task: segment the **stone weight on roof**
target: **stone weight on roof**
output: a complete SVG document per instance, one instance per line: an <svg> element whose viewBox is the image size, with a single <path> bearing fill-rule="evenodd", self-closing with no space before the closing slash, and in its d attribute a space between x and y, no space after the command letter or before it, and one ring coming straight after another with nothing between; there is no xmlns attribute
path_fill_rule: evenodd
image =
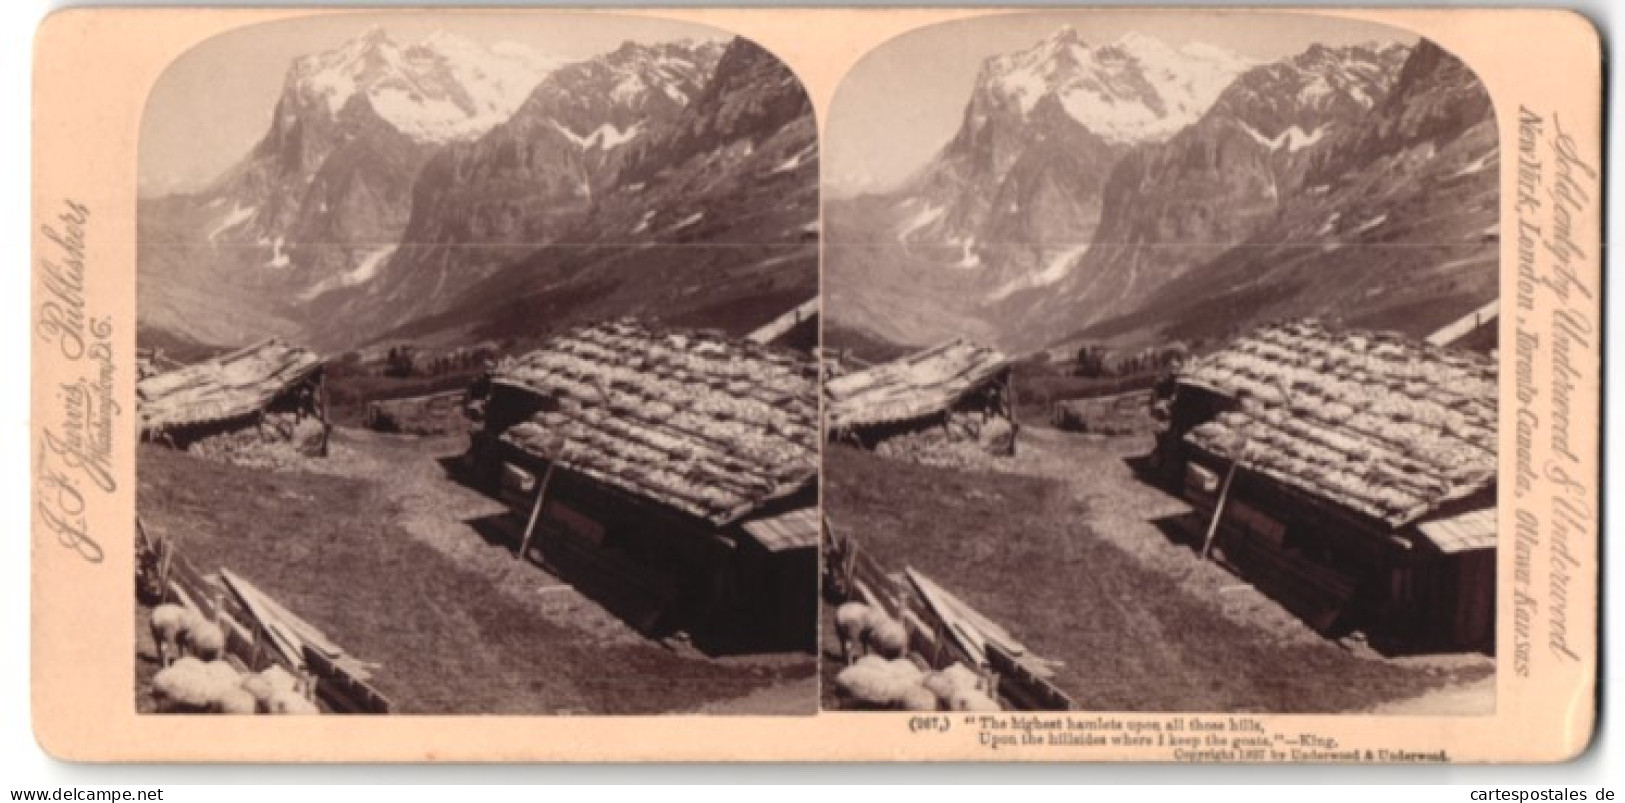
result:
<svg viewBox="0 0 1625 803"><path fill-rule="evenodd" d="M504 362L493 375L494 382L545 398L543 410L506 430L503 440L544 460L555 455L559 465L599 482L719 525L733 522L766 504L811 485L817 474L816 369L811 363L754 343L709 333L659 329L630 320L579 328L522 357Z"/></svg>
<svg viewBox="0 0 1625 803"><path fill-rule="evenodd" d="M1233 398L1235 407L1186 434L1190 443L1295 488L1397 527L1418 521L1448 501L1465 497L1495 483L1498 380L1496 363L1480 354L1442 348L1389 333L1332 332L1312 320L1264 327L1185 367L1179 381Z"/></svg>

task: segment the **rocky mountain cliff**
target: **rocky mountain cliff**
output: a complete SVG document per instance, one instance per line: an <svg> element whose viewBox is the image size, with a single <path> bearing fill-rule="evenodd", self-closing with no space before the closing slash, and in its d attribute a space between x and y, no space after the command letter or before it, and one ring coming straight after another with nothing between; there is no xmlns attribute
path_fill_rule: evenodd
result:
<svg viewBox="0 0 1625 803"><path fill-rule="evenodd" d="M1054 284L994 298L994 315L1019 314L1050 329L1099 319L1134 308L1153 291L1243 241L1297 197L1307 174L1341 133L1361 128L1375 105L1389 94L1410 48L1391 44L1332 48L1316 45L1291 58L1251 69L1238 77L1202 117L1167 141L1133 147L1111 169L1103 194L1103 216L1085 251L1055 272L1063 275Z"/></svg>
<svg viewBox="0 0 1625 803"><path fill-rule="evenodd" d="M1420 313L1400 327L1418 332L1484 304L1495 281L1495 136L1487 96L1470 71L1431 43L1312 47L1276 62L1241 66L1198 112L1179 124L1128 126L1122 121L1159 120L1129 79L1045 82L1022 78L1023 91L1001 90L1000 69L1036 61L1059 67L1022 70L1026 76L1064 74L1086 50L1065 30L1030 51L989 61L957 136L920 176L898 191L829 203L825 293L831 326L901 344L919 345L962 334L1018 351L1090 341L1129 348L1173 338L1204 337L1272 315L1289 313L1353 319L1362 325L1396 325L1403 309ZM1105 86L1114 102L1095 125L1068 112L1081 104L1050 87ZM1178 51L1160 46L1212 73L1212 63L1239 64L1197 44ZM1156 52L1139 37L1126 38L1144 52ZM1133 113L1116 108L1142 97Z"/></svg>
<svg viewBox="0 0 1625 803"><path fill-rule="evenodd" d="M330 317L389 336L436 339L539 337L581 321L628 314L745 333L817 293L818 168L816 130L810 102L796 77L775 57L746 40L735 39L719 55L708 81L692 89L691 100L669 119L646 122L637 137L623 144L612 175L600 177L574 217L565 220L544 209L540 214L559 225L555 232L515 247L480 281L461 280L490 241L474 239L424 261L395 260L390 264L386 300ZM407 315L418 298L440 302ZM516 213L516 226L535 226L535 219ZM477 182L460 191L484 195ZM337 333L323 330L320 339L337 339Z"/></svg>
<svg viewBox="0 0 1625 803"><path fill-rule="evenodd" d="M1212 340L1264 319L1312 316L1353 326L1393 329L1421 337L1498 297L1499 278L1499 149L1493 108L1483 84L1457 59L1425 39L1410 51L1389 92L1357 121L1332 133L1303 170L1297 188L1241 242L1149 292L1141 304L1084 329L1085 338L1130 343L1163 340Z"/></svg>
<svg viewBox="0 0 1625 803"><path fill-rule="evenodd" d="M301 59L292 66L270 130L244 161L201 194L144 199L141 208L141 325L148 336L229 345L275 334L297 338L326 351L342 351L392 336L451 341L480 337L527 337L583 317L635 314L745 332L817 293L817 143L810 103L796 78L776 58L746 41L629 43L602 56L552 69L518 100L481 91L463 79L495 70L463 63L477 56L442 35L403 49L378 31L331 52Z"/></svg>
<svg viewBox="0 0 1625 803"><path fill-rule="evenodd" d="M988 299L1059 282L1063 268L1087 247L1103 213L1103 191L1112 166L1135 145L1163 141L1199 118L1237 74L1252 65L1245 57L1196 43L1177 49L1149 36L1129 35L1109 44L1090 46L1072 28L1064 28L1025 51L990 58L983 64L956 135L919 174L894 191L828 204L830 246L841 251L829 264L838 289L843 276L868 277L877 292L851 292L847 298L854 306L873 307L873 315L863 314L888 337L910 340L932 339ZM908 312L893 313L908 296L918 299Z"/></svg>
<svg viewBox="0 0 1625 803"><path fill-rule="evenodd" d="M413 180L428 157L445 144L481 134L511 113L553 64L516 45L492 51L468 40L440 32L406 47L376 27L332 51L299 58L289 68L267 132L244 159L203 190L189 195L142 199L139 211L139 267L144 321L206 342L233 343L270 333L288 335L302 327L300 303L328 289L365 280L378 266L380 252L399 240L410 216Z"/></svg>

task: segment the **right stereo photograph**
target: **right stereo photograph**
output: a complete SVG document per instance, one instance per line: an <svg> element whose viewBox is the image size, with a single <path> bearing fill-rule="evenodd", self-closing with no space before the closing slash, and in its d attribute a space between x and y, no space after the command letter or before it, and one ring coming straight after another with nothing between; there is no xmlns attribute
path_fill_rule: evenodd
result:
<svg viewBox="0 0 1625 803"><path fill-rule="evenodd" d="M829 109L823 152L824 592L821 643L824 708L848 710L997 710L1484 715L1495 712L1500 155L1494 107L1474 71L1433 42L1401 29L1304 13L1071 11L1019 13L944 23L907 33L868 53L845 77Z"/></svg>

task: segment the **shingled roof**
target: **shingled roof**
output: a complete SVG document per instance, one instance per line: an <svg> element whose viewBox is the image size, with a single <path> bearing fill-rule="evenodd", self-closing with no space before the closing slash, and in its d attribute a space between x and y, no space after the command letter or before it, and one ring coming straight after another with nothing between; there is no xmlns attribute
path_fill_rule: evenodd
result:
<svg viewBox="0 0 1625 803"><path fill-rule="evenodd" d="M1006 357L997 350L957 338L900 359L827 380L826 385L828 423L832 429L880 424L914 419L946 410L970 392L994 378L1009 365Z"/></svg>
<svg viewBox="0 0 1625 803"><path fill-rule="evenodd" d="M1239 407L1191 430L1187 442L1300 490L1399 528L1428 516L1446 502L1466 497L1496 482L1498 374L1496 363L1481 354L1438 347L1393 334L1350 331L1333 333L1312 320L1266 326L1187 366L1178 378L1181 384L1206 388L1236 399Z"/></svg>
<svg viewBox="0 0 1625 803"><path fill-rule="evenodd" d="M322 361L314 352L273 339L213 359L140 379L136 386L139 417L143 434L174 427L192 426L242 417L263 409L293 385L309 377L320 368Z"/></svg>
<svg viewBox="0 0 1625 803"><path fill-rule="evenodd" d="M550 341L544 348L505 362L493 372L492 383L518 388L551 400L542 411L506 430L503 441L599 482L722 526L748 515L767 502L793 493L815 481L818 467L816 424L816 368L809 362L754 343L709 333L655 329L630 320L580 328Z"/></svg>

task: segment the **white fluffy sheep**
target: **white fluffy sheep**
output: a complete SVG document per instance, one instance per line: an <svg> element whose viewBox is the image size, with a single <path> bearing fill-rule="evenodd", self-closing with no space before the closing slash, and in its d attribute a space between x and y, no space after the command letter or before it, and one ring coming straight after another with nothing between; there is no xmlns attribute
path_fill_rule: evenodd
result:
<svg viewBox="0 0 1625 803"><path fill-rule="evenodd" d="M242 676L232 664L224 660L211 660L203 663L202 669L213 685L216 697L228 690L241 688Z"/></svg>
<svg viewBox="0 0 1625 803"><path fill-rule="evenodd" d="M222 656L226 641L224 631L213 622L199 621L185 631L182 637L182 642L190 654L206 661L214 661Z"/></svg>
<svg viewBox="0 0 1625 803"><path fill-rule="evenodd" d="M269 702L276 690L269 679L263 674L256 673L244 676L241 687L246 692L256 701L256 706L261 713L269 713Z"/></svg>
<svg viewBox="0 0 1625 803"><path fill-rule="evenodd" d="M232 687L220 691L212 704L212 710L218 713L227 714L256 714L258 705L254 695L240 687Z"/></svg>
<svg viewBox="0 0 1625 803"><path fill-rule="evenodd" d="M950 710L990 710L985 708L969 709L957 708L955 700L959 700L961 704L972 704L981 705L980 701L973 701L971 695L987 700L987 694L983 689L984 681L978 674L963 664L957 662L944 669L928 673L922 682L923 686L933 692L944 707Z"/></svg>
<svg viewBox="0 0 1625 803"><path fill-rule="evenodd" d="M269 710L271 714L290 715L303 715L319 713L319 709L310 701L297 691L291 690L279 690L273 694L269 702Z"/></svg>
<svg viewBox="0 0 1625 803"><path fill-rule="evenodd" d="M836 675L836 690L842 698L863 707L887 708L899 705L912 688L919 687L922 674L918 667L906 659L890 660L868 654Z"/></svg>
<svg viewBox="0 0 1625 803"><path fill-rule="evenodd" d="M280 691L298 692L298 681L280 666L273 665L259 672L246 675L242 679L241 687L255 697L260 713L270 713L270 700Z"/></svg>
<svg viewBox="0 0 1625 803"><path fill-rule="evenodd" d="M189 656L184 656L176 659L172 664L156 673L151 684L151 689L161 711L198 712L207 709L214 696L216 682L203 662Z"/></svg>
<svg viewBox="0 0 1625 803"><path fill-rule="evenodd" d="M882 614L873 618L868 634L868 644L877 653L887 658L898 659L906 654L909 641L907 629L900 621Z"/></svg>
<svg viewBox="0 0 1625 803"><path fill-rule="evenodd" d="M859 650L866 642L872 618L872 610L870 606L862 602L853 601L842 604L836 611L836 627L838 636L841 642L843 661L850 666L859 655Z"/></svg>
<svg viewBox="0 0 1625 803"><path fill-rule="evenodd" d="M949 702L950 710L962 712L996 712L1003 709L985 693L974 689L958 689Z"/></svg>
<svg viewBox="0 0 1625 803"><path fill-rule="evenodd" d="M198 620L196 613L186 606L170 603L165 603L155 606L150 612L149 625L155 645L158 661L161 667L167 667L179 655L181 638Z"/></svg>
<svg viewBox="0 0 1625 803"><path fill-rule="evenodd" d="M941 671L934 671L926 674L922 682L922 687L931 692L940 701L945 704L950 701L956 688L952 677Z"/></svg>
<svg viewBox="0 0 1625 803"><path fill-rule="evenodd" d="M939 701L937 695L923 686L915 685L907 689L898 702L898 706L901 710L918 712L929 711L939 710Z"/></svg>

